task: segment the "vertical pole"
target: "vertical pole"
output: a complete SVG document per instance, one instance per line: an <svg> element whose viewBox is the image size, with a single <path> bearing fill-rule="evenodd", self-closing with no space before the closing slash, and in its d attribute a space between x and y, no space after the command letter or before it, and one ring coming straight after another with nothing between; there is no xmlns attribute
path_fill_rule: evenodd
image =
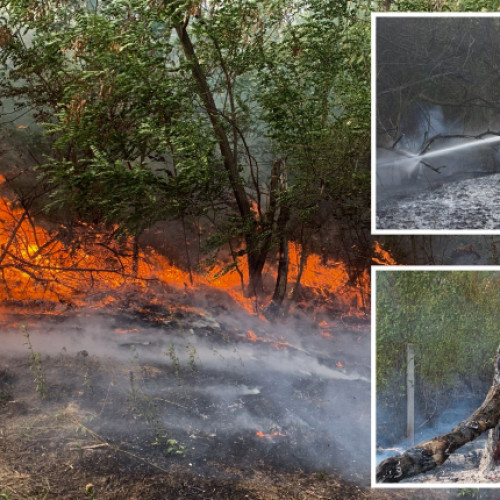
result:
<svg viewBox="0 0 500 500"><path fill-rule="evenodd" d="M407 348L407 417L407 436L409 447L414 446L414 390L415 385L414 370L414 346L408 343Z"/></svg>

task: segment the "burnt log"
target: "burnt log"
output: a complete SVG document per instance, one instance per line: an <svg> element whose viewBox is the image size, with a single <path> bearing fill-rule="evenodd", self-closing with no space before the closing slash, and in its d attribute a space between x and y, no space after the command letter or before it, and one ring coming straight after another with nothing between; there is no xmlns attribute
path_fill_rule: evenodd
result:
<svg viewBox="0 0 500 500"><path fill-rule="evenodd" d="M494 373L493 382L482 405L466 419L458 424L448 433L418 444L399 455L384 460L377 466L376 475L376 482L395 483L435 468L441 465L458 449L467 443L472 441L487 430L495 428L500 421L500 346L494 359Z"/></svg>

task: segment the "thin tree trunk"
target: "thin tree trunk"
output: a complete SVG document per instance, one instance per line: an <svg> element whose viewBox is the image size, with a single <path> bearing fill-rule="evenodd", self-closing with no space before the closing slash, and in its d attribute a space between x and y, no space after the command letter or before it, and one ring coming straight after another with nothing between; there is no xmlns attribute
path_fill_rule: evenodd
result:
<svg viewBox="0 0 500 500"><path fill-rule="evenodd" d="M176 31L186 58L191 64L191 71L199 90L199 95L205 107L217 140L224 164L239 212L247 228L244 237L247 250L247 256L249 275L249 286L251 294L258 295L262 290L262 272L269 248L259 243L258 238L258 225L252 212L248 198L240 175L237 161L231 148L228 136L221 121L220 113L216 106L214 98L205 74L200 64L188 33L187 28L189 16L186 21L176 26Z"/></svg>
<svg viewBox="0 0 500 500"><path fill-rule="evenodd" d="M274 293L272 299L273 302L279 306L282 304L286 295L288 272L289 255L288 248L288 238L285 234L280 238L279 253L279 257L277 277Z"/></svg>
<svg viewBox="0 0 500 500"><path fill-rule="evenodd" d="M189 277L190 281L190 285L193 286L194 282L192 268L191 259L189 251L189 247L186 228L185 217L183 213L181 215L181 220L183 229L184 249L185 247L186 262L188 269Z"/></svg>
<svg viewBox="0 0 500 500"><path fill-rule="evenodd" d="M133 238L133 246L132 267L132 272L133 276L137 278L138 277L139 265L139 244L138 237L136 234Z"/></svg>
<svg viewBox="0 0 500 500"><path fill-rule="evenodd" d="M204 105L216 136L223 159L225 168L228 173L231 185L240 214L244 217L248 217L252 215L249 202L240 177L237 163L230 145L229 140L220 118L220 113L216 106L212 92L208 84L207 79L200 65L196 54L187 30L187 22L176 26L176 31L187 60L192 64L192 76L196 82L199 89L199 95Z"/></svg>
<svg viewBox="0 0 500 500"><path fill-rule="evenodd" d="M298 273L292 294L292 301L297 301L298 297L302 275L307 263L308 257L308 250L305 241L302 241L301 248L301 252Z"/></svg>
<svg viewBox="0 0 500 500"><path fill-rule="evenodd" d="M283 206L280 211L277 224L280 236L279 245L279 256L277 276L275 288L271 303L268 309L268 313L273 319L282 313L282 307L286 294L288 279L289 255L289 250L288 237L286 233L286 225L289 219L290 213L288 206Z"/></svg>
<svg viewBox="0 0 500 500"><path fill-rule="evenodd" d="M436 437L428 441L418 444L399 455L386 459L378 465L376 473L376 482L384 482L393 483L433 469L441 465L458 449L467 443L475 439L484 432L495 427L500 420L500 346L494 360L494 376L492 385L482 405L469 417L453 428L450 433Z"/></svg>

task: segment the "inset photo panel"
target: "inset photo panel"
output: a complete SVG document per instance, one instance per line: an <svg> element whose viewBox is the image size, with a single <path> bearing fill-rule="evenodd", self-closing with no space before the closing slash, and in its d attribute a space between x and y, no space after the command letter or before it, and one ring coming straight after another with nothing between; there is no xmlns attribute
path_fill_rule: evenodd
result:
<svg viewBox="0 0 500 500"><path fill-rule="evenodd" d="M431 266L375 266L372 271L373 286L372 387L372 486L417 488L454 487L460 488L484 486L490 488L500 487L500 336L500 266Z"/></svg>
<svg viewBox="0 0 500 500"><path fill-rule="evenodd" d="M427 14L372 14L372 230L373 234L446 233L451 234L500 233L500 13Z"/></svg>

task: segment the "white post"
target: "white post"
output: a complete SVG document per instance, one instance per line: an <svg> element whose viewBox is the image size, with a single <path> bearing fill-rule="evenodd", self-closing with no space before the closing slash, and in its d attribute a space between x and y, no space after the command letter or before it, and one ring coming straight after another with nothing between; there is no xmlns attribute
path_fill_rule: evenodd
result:
<svg viewBox="0 0 500 500"><path fill-rule="evenodd" d="M409 447L414 446L414 432L415 428L414 423L414 389L415 385L414 370L414 360L415 356L414 352L414 348L412 344L408 344L407 347L407 414L407 436Z"/></svg>

